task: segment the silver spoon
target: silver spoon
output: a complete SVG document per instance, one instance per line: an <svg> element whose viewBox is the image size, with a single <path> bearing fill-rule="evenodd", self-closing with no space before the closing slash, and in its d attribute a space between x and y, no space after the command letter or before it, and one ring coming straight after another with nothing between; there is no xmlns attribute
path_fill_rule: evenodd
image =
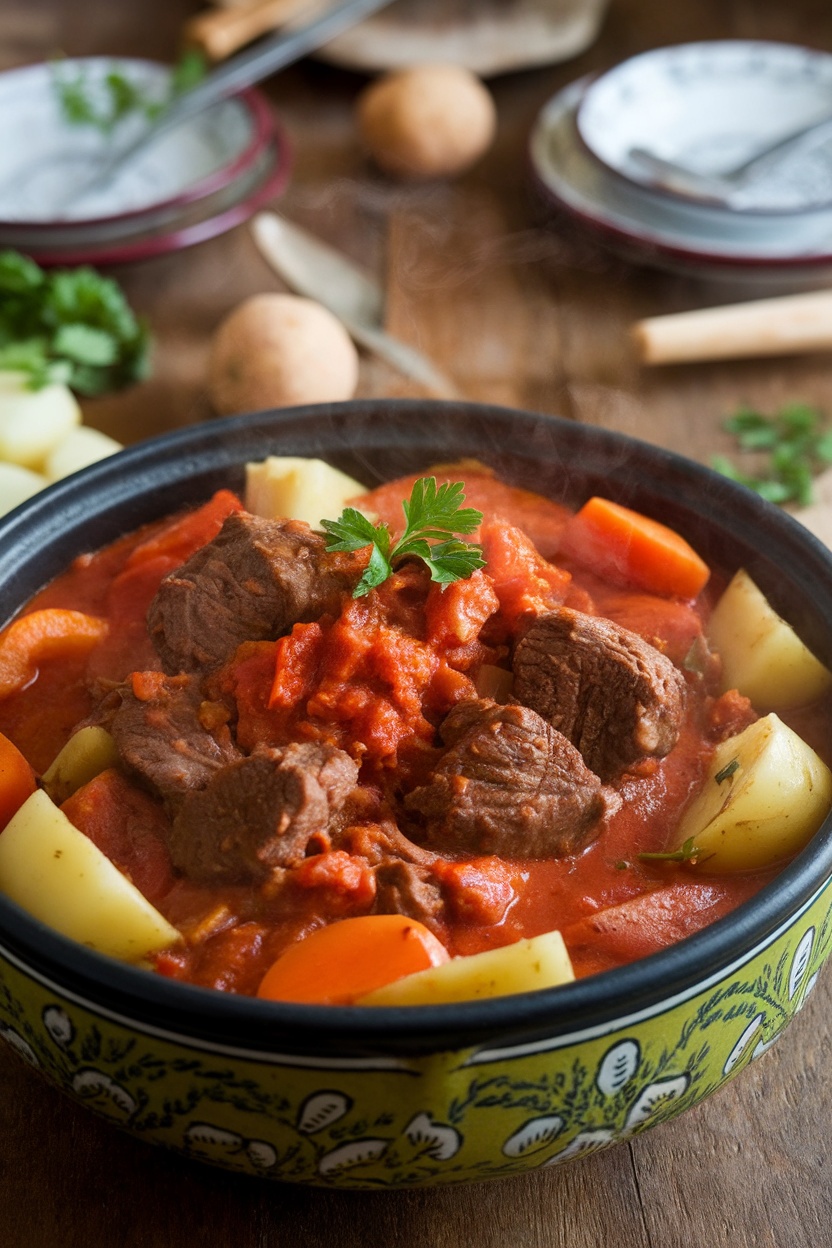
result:
<svg viewBox="0 0 832 1248"><path fill-rule="evenodd" d="M832 126L832 115L825 116L778 139L730 170L717 174L702 174L676 162L664 159L641 147L631 148L627 154L627 162L650 180L653 185L706 202L728 203L756 177L800 148L804 143Z"/></svg>
<svg viewBox="0 0 832 1248"><path fill-rule="evenodd" d="M181 95L131 143L105 159L81 184L71 188L62 208L64 213L87 195L112 181L121 170L160 136L222 100L260 81L327 43L338 34L388 4L392 0L344 0L323 4L310 0L311 17L301 25L288 22L284 31L260 40L249 48L226 60L193 87Z"/></svg>
<svg viewBox="0 0 832 1248"><path fill-rule="evenodd" d="M384 295L378 284L346 257L309 233L272 212L261 212L251 222L252 235L263 257L294 292L321 303L337 317L357 343L389 363L401 373L417 381L437 397L459 398L459 392L453 382L419 351L383 330Z"/></svg>

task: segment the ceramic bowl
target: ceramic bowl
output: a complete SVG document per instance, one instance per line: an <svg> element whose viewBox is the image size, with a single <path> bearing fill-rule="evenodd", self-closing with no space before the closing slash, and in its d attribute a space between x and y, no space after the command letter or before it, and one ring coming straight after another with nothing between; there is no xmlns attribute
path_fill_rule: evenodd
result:
<svg viewBox="0 0 832 1248"><path fill-rule="evenodd" d="M693 1106L766 1051L802 1006L832 945L832 821L827 821L804 852L750 902L698 934L630 966L550 990L491 1000L432 1007L370 1009L279 1004L186 986L113 961L69 942L0 898L0 1036L62 1091L139 1137L214 1164L270 1179L324 1186L384 1188L479 1180L562 1163L629 1138ZM268 412L188 428L132 447L57 484L8 515L0 526L0 624L76 555L179 507L204 500L220 485L242 488L244 462L273 453L322 456L370 484L440 462L474 454L514 482L574 504L596 490L661 518L684 533L710 562L727 572L742 564L825 662L832 656L832 557L801 525L741 487L668 451L599 429L528 413L465 403L377 400Z"/></svg>
<svg viewBox="0 0 832 1248"><path fill-rule="evenodd" d="M633 149L640 149L702 175L724 175L785 138L832 117L832 54L814 49L759 40L715 40L657 48L638 55L597 76L587 90L577 110L576 127L588 150L608 169L656 195L698 204L702 196L693 196L680 185L659 182L632 157ZM745 217L759 213L797 214L832 206L830 126L806 136L799 145L724 195L723 208Z"/></svg>

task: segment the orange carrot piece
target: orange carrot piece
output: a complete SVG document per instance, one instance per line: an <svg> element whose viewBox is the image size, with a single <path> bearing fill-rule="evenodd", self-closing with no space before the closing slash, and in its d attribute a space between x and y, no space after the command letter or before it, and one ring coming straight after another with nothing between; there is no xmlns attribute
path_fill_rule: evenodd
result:
<svg viewBox="0 0 832 1248"><path fill-rule="evenodd" d="M238 496L228 489L222 489L217 491L209 501L198 508L186 513L153 534L134 548L127 561L126 567L131 568L145 560L162 556L170 558L172 566L178 566L217 535L225 519L233 512L243 510L243 505Z"/></svg>
<svg viewBox="0 0 832 1248"><path fill-rule="evenodd" d="M109 626L106 620L77 611L63 608L46 608L28 613L13 622L0 634L0 699L26 687L36 676L40 662L49 658L84 654L92 649L107 636Z"/></svg>
<svg viewBox="0 0 832 1248"><path fill-rule="evenodd" d="M703 589L709 578L710 569L684 538L670 528L637 512L604 498L592 497L568 522L562 535L558 554L569 557L598 576L620 585L637 587L659 596L692 599Z"/></svg>
<svg viewBox="0 0 832 1248"><path fill-rule="evenodd" d="M4 828L15 813L37 787L34 771L18 748L4 735L0 733L0 829Z"/></svg>
<svg viewBox="0 0 832 1248"><path fill-rule="evenodd" d="M380 914L347 918L319 929L286 950L265 975L258 990L258 997L274 1000L321 1004L350 1004L366 993L411 973L449 961L449 954L442 944L424 925L413 919L397 914Z"/></svg>

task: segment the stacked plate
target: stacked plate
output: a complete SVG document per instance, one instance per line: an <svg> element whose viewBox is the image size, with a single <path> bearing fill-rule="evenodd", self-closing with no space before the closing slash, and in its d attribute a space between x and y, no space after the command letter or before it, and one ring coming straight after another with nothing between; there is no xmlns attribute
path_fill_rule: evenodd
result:
<svg viewBox="0 0 832 1248"><path fill-rule="evenodd" d="M533 171L543 195L608 247L628 257L657 267L712 277L771 284L804 285L826 280L832 275L832 55L797 46L756 41L712 41L657 49L636 57L599 76L583 78L551 98L539 114L531 135L530 152Z"/></svg>
<svg viewBox="0 0 832 1248"><path fill-rule="evenodd" d="M162 107L170 89L170 68L148 61L102 58L86 58L21 68L0 74L0 129L9 139L0 146L0 246L17 248L44 265L117 263L151 257L207 240L244 221L283 191L289 176L290 154L286 137L261 93L249 89L162 135L105 185L83 193L97 164L131 143L147 122L146 107ZM141 101L142 108L129 111L110 128L100 121L116 97ZM91 124L88 116L98 116L99 124Z"/></svg>

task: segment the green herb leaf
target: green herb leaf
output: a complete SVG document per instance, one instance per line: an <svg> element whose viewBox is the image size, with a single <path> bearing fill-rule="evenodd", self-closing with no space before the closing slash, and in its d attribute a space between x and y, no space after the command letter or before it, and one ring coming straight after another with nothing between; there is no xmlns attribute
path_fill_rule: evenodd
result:
<svg viewBox="0 0 832 1248"><path fill-rule="evenodd" d="M98 394L119 388L147 375L150 336L145 325L137 319L118 284L89 267L45 272L28 257L10 249L0 253L0 367L25 372L30 386L37 388L51 381L63 381L81 394Z"/></svg>
<svg viewBox="0 0 832 1248"><path fill-rule="evenodd" d="M434 477L420 478L415 482L409 499L402 502L407 527L393 547L388 527L383 522L375 525L354 508L346 508L337 521L321 520L321 526L326 534L326 549L333 551L354 551L371 545L370 562L354 592L354 597L361 597L383 582L392 574L394 563L408 557L420 558L429 568L431 579L442 586L470 576L476 569L485 566L481 545L461 541L455 534L473 532L482 521L482 513L472 508L464 508L464 483L448 483L438 487Z"/></svg>
<svg viewBox="0 0 832 1248"><path fill-rule="evenodd" d="M723 475L748 487L769 501L781 505L792 501L804 506L812 501L812 484L814 475L825 465L832 462L832 431L822 430L820 412L808 404L796 402L786 405L773 415L766 415L749 408L742 408L724 421L724 429L735 437L741 450L754 455L761 469L758 473L743 472L725 456L717 455L712 458L712 467Z"/></svg>
<svg viewBox="0 0 832 1248"><path fill-rule="evenodd" d="M713 777L718 785L731 777L739 768L740 764L738 758L734 758Z"/></svg>
<svg viewBox="0 0 832 1248"><path fill-rule="evenodd" d="M137 115L151 122L163 113L179 95L195 86L205 75L207 68L205 58L197 50L187 50L172 68L166 90L160 95L158 90L150 90L132 76L114 60L102 80L92 81L88 72L83 68L74 72L59 61L53 67L52 84L62 116L69 124L94 128L109 137L125 118Z"/></svg>

